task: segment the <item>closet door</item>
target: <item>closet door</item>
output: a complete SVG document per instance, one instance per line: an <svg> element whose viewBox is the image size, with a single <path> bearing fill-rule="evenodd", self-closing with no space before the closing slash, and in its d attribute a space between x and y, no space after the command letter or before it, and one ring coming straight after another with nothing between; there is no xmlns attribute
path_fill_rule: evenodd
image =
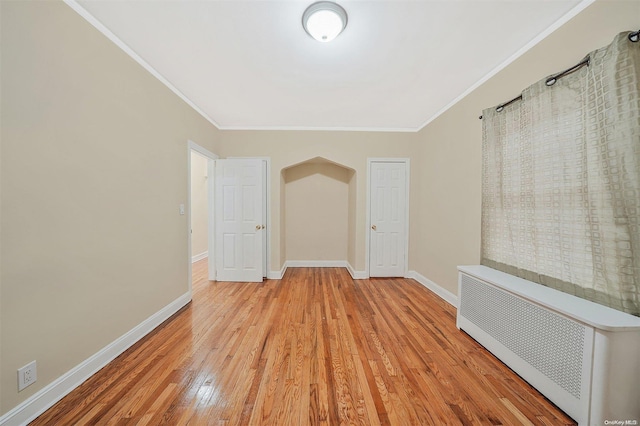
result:
<svg viewBox="0 0 640 426"><path fill-rule="evenodd" d="M371 226L369 230L370 234L370 247L369 272L371 277L401 277L405 276L406 242L406 205L407 189L406 162L370 162L370 218Z"/></svg>

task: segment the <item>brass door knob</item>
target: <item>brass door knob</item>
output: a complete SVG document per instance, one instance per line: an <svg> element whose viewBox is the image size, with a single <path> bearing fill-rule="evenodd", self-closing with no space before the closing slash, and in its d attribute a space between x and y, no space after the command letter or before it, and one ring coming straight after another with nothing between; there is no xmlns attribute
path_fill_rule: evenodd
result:
<svg viewBox="0 0 640 426"><path fill-rule="evenodd" d="M376 225L372 225L371 229L375 231L376 229L377 231L377 229Z"/></svg>
<svg viewBox="0 0 640 426"><path fill-rule="evenodd" d="M261 229L261 225L256 225L256 230L260 230Z"/></svg>

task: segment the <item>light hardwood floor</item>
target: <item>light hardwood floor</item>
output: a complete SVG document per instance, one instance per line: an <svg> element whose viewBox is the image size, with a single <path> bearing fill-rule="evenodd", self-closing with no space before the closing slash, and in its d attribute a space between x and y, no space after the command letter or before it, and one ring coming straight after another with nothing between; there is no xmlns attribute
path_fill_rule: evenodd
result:
<svg viewBox="0 0 640 426"><path fill-rule="evenodd" d="M347 271L339 268L290 268L282 280L269 280L262 284L207 282L206 259L194 264L193 302L34 421L32 425L106 424L236 425L379 424L403 425L518 424L567 425L576 423L455 326L455 309L413 280L399 279L352 280Z"/></svg>

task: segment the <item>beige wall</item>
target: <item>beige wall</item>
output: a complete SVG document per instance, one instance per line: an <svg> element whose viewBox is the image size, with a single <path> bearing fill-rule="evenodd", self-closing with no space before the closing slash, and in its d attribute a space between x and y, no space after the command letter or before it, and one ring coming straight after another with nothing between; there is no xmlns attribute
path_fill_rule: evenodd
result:
<svg viewBox="0 0 640 426"><path fill-rule="evenodd" d="M187 143L189 139L215 152L217 130L66 5L60 2L1 2L2 53L1 98L2 117L1 142L2 219L1 286L1 345L0 386L3 392L0 413L4 413L95 353L188 291L187 216L178 215L178 205L187 203ZM34 359L38 364L38 382L18 394L15 370Z"/></svg>
<svg viewBox="0 0 640 426"><path fill-rule="evenodd" d="M287 260L347 260L349 233L349 180L354 171L326 162L306 162L283 171L285 183L285 206L286 222L284 227Z"/></svg>
<svg viewBox="0 0 640 426"><path fill-rule="evenodd" d="M281 170L318 156L355 170L349 182L347 259L356 270L365 270L366 157L411 157L410 268L456 293L456 265L478 263L480 240L480 163L481 123L477 118L482 109L516 96L523 88L549 74L570 67L591 50L607 44L618 31L638 28L640 2L634 1L598 1L418 133L337 132L329 131L218 131L64 4L51 2L0 2L2 40L0 180L2 184L0 271L0 413L4 413L187 291L187 217L178 215L178 205L187 201L187 142L188 138L222 156L265 156L271 158L271 270L279 270L286 259L286 182ZM16 390L16 369L34 359L38 361L38 382L19 394Z"/></svg>
<svg viewBox="0 0 640 426"><path fill-rule="evenodd" d="M640 0L628 1L599 1L590 6L423 129L420 133L414 156L417 172L412 174L412 194L420 194L413 198L411 206L412 240L410 267L455 294L457 290L456 265L478 264L480 259L481 155L481 122L478 117L483 109L516 97L524 88L549 75L573 66L589 52L610 43L614 36L621 31L638 29L640 22Z"/></svg>
<svg viewBox="0 0 640 426"><path fill-rule="evenodd" d="M356 197L349 202L356 208L350 209L354 216L351 220L355 225L352 229L354 235L349 237L355 246L347 248L348 261L356 271L365 271L366 197L366 163L368 157L409 157L414 149L412 143L417 137L416 133L356 132L320 131L222 131L220 140L216 153L223 158L233 156L262 156L271 158L271 271L279 271L287 259L285 228L288 218L282 212L285 208L285 198L281 196L285 191L285 185L281 170L317 157L321 157L332 162L354 170L353 182L349 185L355 191L350 191Z"/></svg>
<svg viewBox="0 0 640 426"><path fill-rule="evenodd" d="M196 256L208 251L208 199L207 195L208 181L207 173L208 159L203 156L193 152L191 154L191 220L192 256Z"/></svg>

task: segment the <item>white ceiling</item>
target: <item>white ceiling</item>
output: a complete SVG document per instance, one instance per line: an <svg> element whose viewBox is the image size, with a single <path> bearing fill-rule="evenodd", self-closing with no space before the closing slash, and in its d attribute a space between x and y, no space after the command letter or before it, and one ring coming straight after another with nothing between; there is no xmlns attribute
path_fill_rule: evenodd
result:
<svg viewBox="0 0 640 426"><path fill-rule="evenodd" d="M237 1L106 1L68 0L69 4L89 19L101 23L193 104L211 121L221 129L332 129L416 131L467 91L577 11L594 0L534 0L338 1L348 12L348 26L334 42L319 43L307 35L301 25L303 10L314 1Z"/></svg>

